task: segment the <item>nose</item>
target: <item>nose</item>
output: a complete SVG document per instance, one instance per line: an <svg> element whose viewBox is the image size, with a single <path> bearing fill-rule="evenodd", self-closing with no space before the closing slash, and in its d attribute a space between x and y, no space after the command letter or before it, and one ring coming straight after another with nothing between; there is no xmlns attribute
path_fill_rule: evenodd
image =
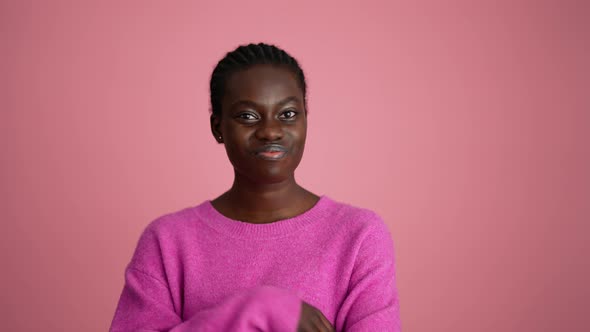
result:
<svg viewBox="0 0 590 332"><path fill-rule="evenodd" d="M256 136L259 140L266 141L275 141L280 140L283 136L283 129L279 119L265 119L259 123L259 125L256 131Z"/></svg>

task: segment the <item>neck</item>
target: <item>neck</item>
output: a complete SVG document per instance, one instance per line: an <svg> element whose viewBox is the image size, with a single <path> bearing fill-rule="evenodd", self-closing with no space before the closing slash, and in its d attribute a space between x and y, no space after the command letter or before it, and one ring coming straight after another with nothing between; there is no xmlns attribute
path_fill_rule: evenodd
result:
<svg viewBox="0 0 590 332"><path fill-rule="evenodd" d="M300 213L308 208L316 202L318 197L308 191L297 184L293 175L290 177L281 181L273 183L264 183L254 182L243 176L235 174L233 186L225 193L213 201L214 205L222 212L231 218L254 223L266 223L291 217Z"/></svg>

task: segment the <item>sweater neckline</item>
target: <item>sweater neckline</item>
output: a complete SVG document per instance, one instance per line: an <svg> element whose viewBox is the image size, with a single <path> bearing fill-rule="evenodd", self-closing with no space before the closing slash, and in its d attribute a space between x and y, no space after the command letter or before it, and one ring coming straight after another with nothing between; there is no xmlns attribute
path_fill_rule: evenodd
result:
<svg viewBox="0 0 590 332"><path fill-rule="evenodd" d="M245 222L227 217L214 208L210 200L207 200L201 204L201 213L206 224L210 227L221 233L229 235L233 237L248 238L262 238L281 237L295 232L325 217L333 200L322 194L316 204L306 211L293 217L264 224L257 224Z"/></svg>

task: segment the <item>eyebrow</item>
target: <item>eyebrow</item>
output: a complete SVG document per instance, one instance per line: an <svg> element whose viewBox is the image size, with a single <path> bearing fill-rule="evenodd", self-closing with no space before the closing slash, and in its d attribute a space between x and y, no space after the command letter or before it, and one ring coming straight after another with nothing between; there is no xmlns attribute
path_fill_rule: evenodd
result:
<svg viewBox="0 0 590 332"><path fill-rule="evenodd" d="M232 109L239 105L245 105L250 106L255 108L259 106L259 104L249 100L239 100L231 105ZM295 102L300 102L299 98L295 96L291 96L286 98L285 98L277 103L278 106L284 106L284 105L294 101Z"/></svg>

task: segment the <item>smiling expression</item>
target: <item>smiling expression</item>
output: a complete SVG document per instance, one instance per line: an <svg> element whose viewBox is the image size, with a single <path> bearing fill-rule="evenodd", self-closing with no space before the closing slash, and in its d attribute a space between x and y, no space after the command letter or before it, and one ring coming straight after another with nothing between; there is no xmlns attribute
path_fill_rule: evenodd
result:
<svg viewBox="0 0 590 332"><path fill-rule="evenodd" d="M279 182L292 177L295 170L301 160L305 144L307 124L306 113L303 93L298 83L296 75L286 67L275 65L257 65L234 73L226 80L225 93L222 100L222 109L220 117L213 115L211 119L212 132L217 137L222 136L228 157L238 175L244 176L252 181L267 183Z"/></svg>

